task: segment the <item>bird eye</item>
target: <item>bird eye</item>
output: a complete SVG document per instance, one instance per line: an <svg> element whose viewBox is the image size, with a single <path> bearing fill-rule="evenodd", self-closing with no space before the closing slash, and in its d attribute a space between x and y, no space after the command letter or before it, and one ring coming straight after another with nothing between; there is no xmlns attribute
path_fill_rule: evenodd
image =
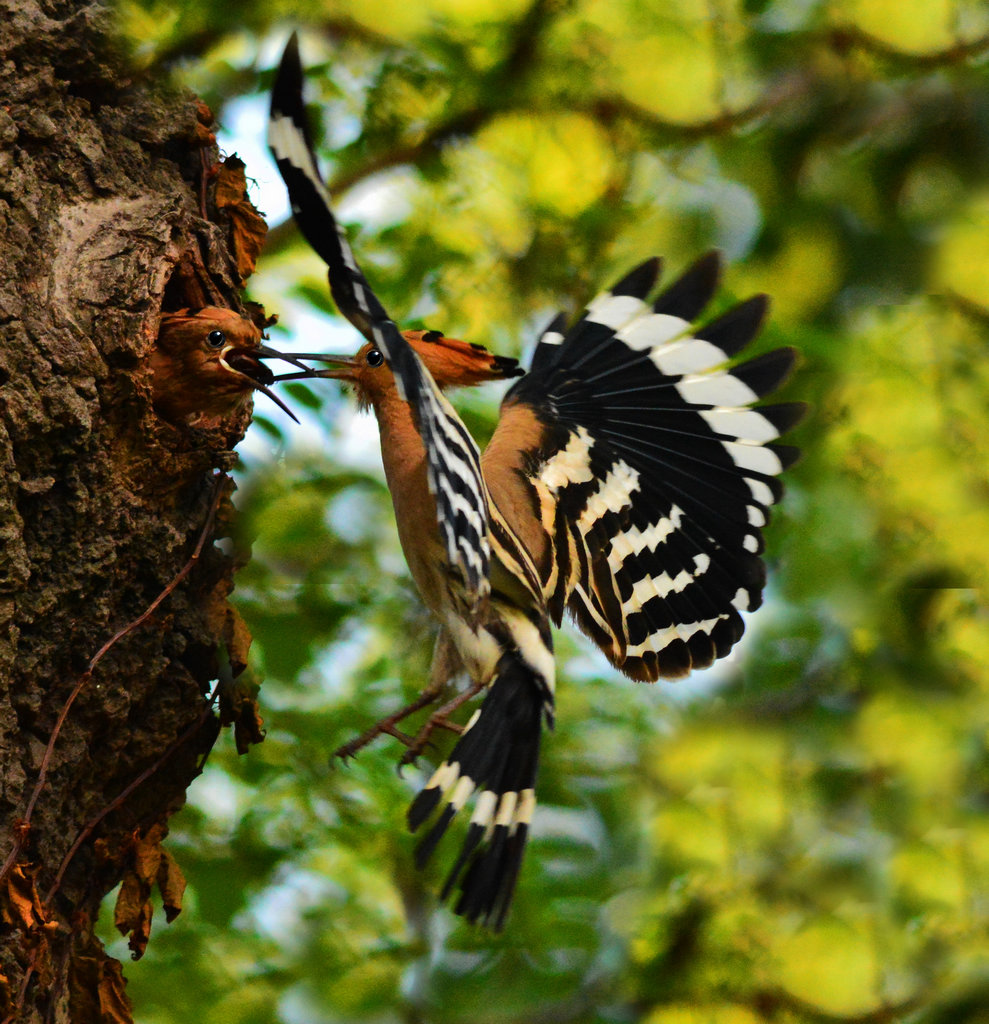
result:
<svg viewBox="0 0 989 1024"><path fill-rule="evenodd" d="M373 348L368 351L366 358L366 361L369 366L373 368L380 367L384 362L384 358L382 354L378 349Z"/></svg>
<svg viewBox="0 0 989 1024"><path fill-rule="evenodd" d="M206 341L211 348L221 348L226 340L225 333L221 330L216 329L208 333Z"/></svg>

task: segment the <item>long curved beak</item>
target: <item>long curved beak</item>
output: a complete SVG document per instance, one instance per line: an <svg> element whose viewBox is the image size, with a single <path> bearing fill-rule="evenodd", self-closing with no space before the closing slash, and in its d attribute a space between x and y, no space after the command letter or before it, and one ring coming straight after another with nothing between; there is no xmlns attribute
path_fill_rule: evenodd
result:
<svg viewBox="0 0 989 1024"><path fill-rule="evenodd" d="M303 358L309 358L314 359L319 357L308 357L284 353L264 345L260 345L251 350L258 356L262 358L276 358L287 362L298 367L303 370L309 369L304 363L300 361Z"/></svg>
<svg viewBox="0 0 989 1024"><path fill-rule="evenodd" d="M298 423L298 419L286 403L270 389L269 385L282 378L276 377L260 359L267 358L278 358L307 370L308 368L294 356L289 356L266 346L262 345L252 348L241 348L234 346L228 346L219 353L219 361L227 370L245 377L254 389L264 394ZM305 376L309 375L304 373L295 376Z"/></svg>
<svg viewBox="0 0 989 1024"><path fill-rule="evenodd" d="M305 378L318 378L349 379L353 377L353 371L357 364L357 360L352 356L328 353L295 353L296 360L307 360L331 364L333 368L315 370L300 363L305 372L279 375L273 379L277 381L293 380Z"/></svg>

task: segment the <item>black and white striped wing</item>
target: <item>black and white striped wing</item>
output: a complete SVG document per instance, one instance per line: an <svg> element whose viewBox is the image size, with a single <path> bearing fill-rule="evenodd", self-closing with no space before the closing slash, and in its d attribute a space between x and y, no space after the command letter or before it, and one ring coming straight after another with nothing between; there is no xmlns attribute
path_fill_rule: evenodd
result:
<svg viewBox="0 0 989 1024"><path fill-rule="evenodd" d="M745 629L740 613L760 606L765 577L761 531L783 490L775 477L796 458L797 449L770 443L802 418L800 403L748 408L780 386L794 364L795 352L782 348L733 367L727 364L758 333L768 305L764 295L748 300L701 329L690 326L716 290L721 260L715 252L701 259L652 304L645 301L658 276L659 260L648 261L591 303L583 318L567 332L560 317L541 336L530 372L507 393L504 404L526 403L544 426L540 449L530 455L526 471L552 552L541 570L546 600L557 623L566 607L616 666L635 679L681 676L728 653Z"/></svg>
<svg viewBox="0 0 989 1024"><path fill-rule="evenodd" d="M376 297L356 261L347 237L332 212L331 198L317 167L303 101L303 72L295 33L286 46L272 91L268 143L287 188L296 223L307 241L327 265L331 292L340 312L370 341L380 349L395 376L400 395L410 403L426 450L429 486L435 498L440 531L454 577L458 577L468 609L477 608L489 592L490 550L487 497L476 444L428 371Z"/></svg>

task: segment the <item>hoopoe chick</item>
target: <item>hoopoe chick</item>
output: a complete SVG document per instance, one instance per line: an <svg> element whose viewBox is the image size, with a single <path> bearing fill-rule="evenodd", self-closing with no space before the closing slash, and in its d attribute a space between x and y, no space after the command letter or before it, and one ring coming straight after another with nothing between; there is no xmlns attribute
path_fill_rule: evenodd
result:
<svg viewBox="0 0 989 1024"><path fill-rule="evenodd" d="M204 307L199 309L183 309L161 315L157 344L150 356L153 404L161 416L175 423L187 423L198 417L216 417L229 415L242 405L255 390L262 392L295 419L290 409L269 388L276 378L262 360L268 358L282 359L305 370L304 364L263 344L261 330L251 321L230 309L215 307Z"/></svg>
<svg viewBox="0 0 989 1024"><path fill-rule="evenodd" d="M637 681L681 677L728 654L745 630L742 614L760 606L765 578L761 530L783 491L776 477L796 459L797 449L774 442L804 415L801 403L752 406L781 386L794 365L795 351L781 348L741 363L732 362L758 333L768 308L765 296L751 298L701 326L692 326L717 291L721 259L715 252L703 257L654 298L661 262L650 258L593 301L571 327L561 313L540 336L529 371L506 392L498 425L483 457L442 391L449 386L514 374L514 367L476 347L397 329L372 291L336 221L311 148L301 92L302 71L294 35L286 48L273 90L269 140L301 231L328 265L331 291L340 310L369 341L356 356L318 374L351 381L378 419L384 462L403 548L424 601L441 623L428 696L461 668L485 697L449 753L411 805L407 818L413 831L434 819L415 856L420 866L428 860L455 817L474 801L466 835L440 896L460 886L455 912L500 930L511 902L533 813L542 725L554 725L555 674L550 623L559 625L566 611L618 669ZM418 702L381 724L388 733Z"/></svg>

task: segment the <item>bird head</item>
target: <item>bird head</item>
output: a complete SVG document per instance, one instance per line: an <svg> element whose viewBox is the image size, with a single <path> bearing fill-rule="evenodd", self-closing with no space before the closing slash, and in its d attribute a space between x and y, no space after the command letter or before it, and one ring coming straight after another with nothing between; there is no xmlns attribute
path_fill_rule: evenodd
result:
<svg viewBox="0 0 989 1024"><path fill-rule="evenodd" d="M524 372L514 358L494 355L481 345L447 337L435 330L402 331L402 333L441 389L476 385L483 382L519 376ZM315 360L332 365L328 368L316 371L309 375L338 379L353 384L360 405L373 405L396 389L395 378L382 352L373 342L368 342L353 356L307 353L300 355L301 359Z"/></svg>
<svg viewBox="0 0 989 1024"><path fill-rule="evenodd" d="M156 347L150 357L154 405L161 415L174 422L187 422L195 416L226 416L243 404L254 390L261 391L295 419L291 411L269 388L276 378L262 360L266 358L282 359L305 369L304 363L262 344L261 330L251 321L231 310L217 307L206 307L199 309L184 309L162 315Z"/></svg>

